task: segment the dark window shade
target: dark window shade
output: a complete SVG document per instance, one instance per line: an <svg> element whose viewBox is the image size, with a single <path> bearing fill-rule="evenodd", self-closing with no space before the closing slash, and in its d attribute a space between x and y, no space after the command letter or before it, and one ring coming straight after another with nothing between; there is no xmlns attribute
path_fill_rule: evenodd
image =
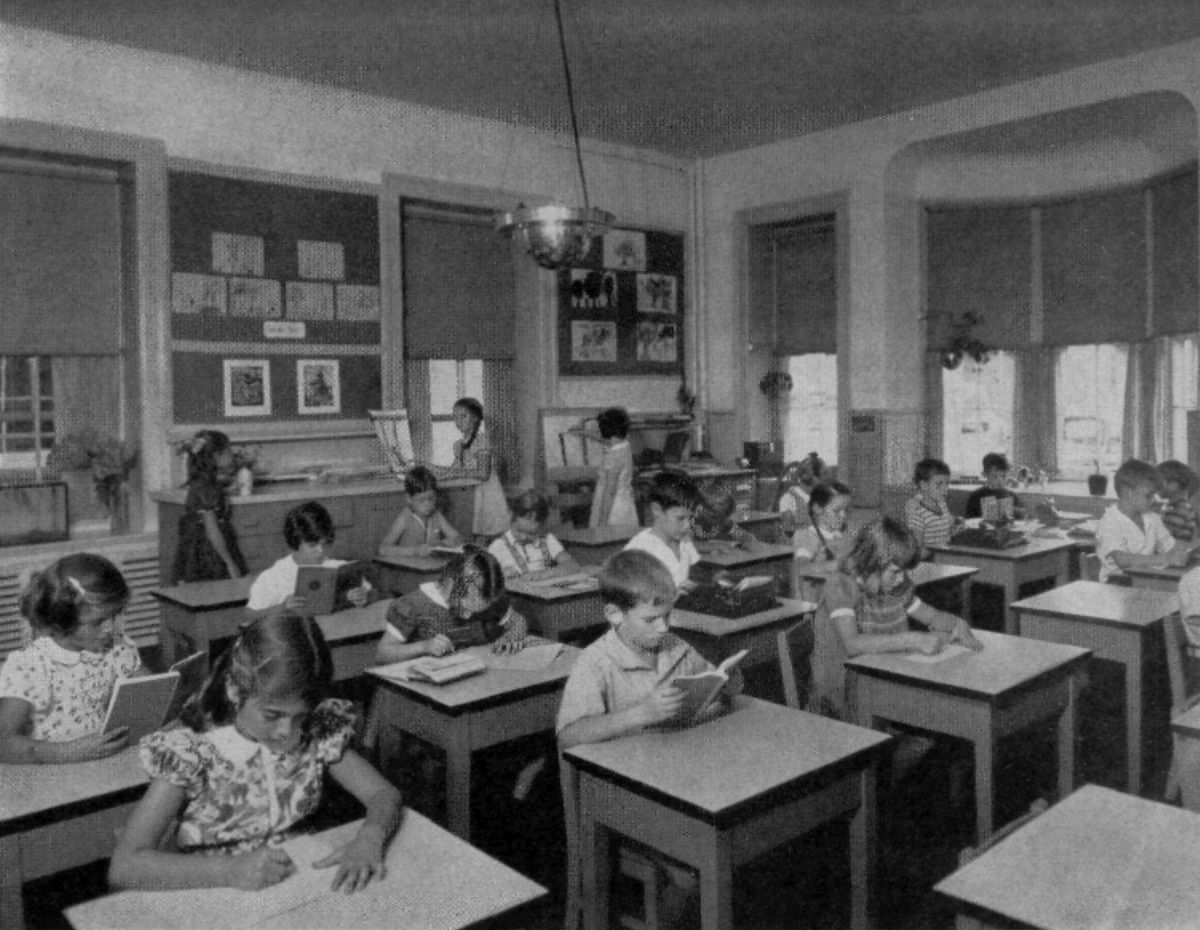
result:
<svg viewBox="0 0 1200 930"><path fill-rule="evenodd" d="M968 311L981 319L974 333L989 348L1019 349L1029 344L1029 315L1031 303L1031 211L1027 208L977 208L927 211L926 236L927 245L929 337L931 347L945 344L951 324Z"/></svg>
<svg viewBox="0 0 1200 930"><path fill-rule="evenodd" d="M82 178L4 170L0 172L0 281L0 355L116 355L120 352L121 263L120 187L115 179Z"/></svg>
<svg viewBox="0 0 1200 930"><path fill-rule="evenodd" d="M1145 223L1142 190L1087 197L1043 207L1042 225L1044 266L1043 283L1044 307L1044 342L1048 345L1068 345L1133 342L1144 338L1147 288Z"/></svg>
<svg viewBox="0 0 1200 930"><path fill-rule="evenodd" d="M1154 303L1153 329L1156 335L1177 335L1200 330L1200 259L1197 169L1193 165L1189 170L1152 186L1154 246L1152 262Z"/></svg>
<svg viewBox="0 0 1200 930"><path fill-rule="evenodd" d="M776 230L773 235L776 314L775 350L777 355L797 355L811 353L835 354L837 317L837 263L835 228L833 220Z"/></svg>
<svg viewBox="0 0 1200 930"><path fill-rule="evenodd" d="M428 209L404 210L403 247L405 326L405 353L409 358L476 359L510 358L514 355L515 281L509 240L495 232L489 217L465 217L459 212L438 216Z"/></svg>

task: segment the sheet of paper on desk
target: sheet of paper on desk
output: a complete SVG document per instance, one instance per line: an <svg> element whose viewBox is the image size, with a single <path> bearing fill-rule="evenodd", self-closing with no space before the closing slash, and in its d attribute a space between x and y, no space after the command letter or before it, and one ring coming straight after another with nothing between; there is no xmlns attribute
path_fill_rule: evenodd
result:
<svg viewBox="0 0 1200 930"><path fill-rule="evenodd" d="M952 643L943 647L941 651L933 655L927 655L919 653L911 653L903 656L906 660L923 664L932 664L939 663L971 651L966 647L956 643Z"/></svg>
<svg viewBox="0 0 1200 930"><path fill-rule="evenodd" d="M561 643L546 643L546 644L527 647L516 653L509 655L493 654L488 657L487 661L488 667L496 669L536 671L547 667L562 653L563 647Z"/></svg>

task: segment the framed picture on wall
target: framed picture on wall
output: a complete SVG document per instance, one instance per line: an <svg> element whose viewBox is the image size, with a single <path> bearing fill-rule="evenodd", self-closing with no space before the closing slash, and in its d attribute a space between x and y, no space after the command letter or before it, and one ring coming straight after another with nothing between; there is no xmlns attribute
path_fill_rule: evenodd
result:
<svg viewBox="0 0 1200 930"><path fill-rule="evenodd" d="M340 373L338 360L327 359L313 360L305 359L296 362L296 386L299 414L320 415L340 414L341 408Z"/></svg>
<svg viewBox="0 0 1200 930"><path fill-rule="evenodd" d="M269 363L266 359L249 360L239 359L224 359L223 364L224 380L224 411L226 417L257 416L271 415L271 392Z"/></svg>

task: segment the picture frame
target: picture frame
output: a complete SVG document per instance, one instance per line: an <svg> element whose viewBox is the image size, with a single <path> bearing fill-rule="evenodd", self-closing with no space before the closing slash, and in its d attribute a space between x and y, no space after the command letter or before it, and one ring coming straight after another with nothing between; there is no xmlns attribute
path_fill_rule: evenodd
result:
<svg viewBox="0 0 1200 930"><path fill-rule="evenodd" d="M224 413L226 417L270 416L272 408L270 368L268 359L224 359L223 364L223 385Z"/></svg>
<svg viewBox="0 0 1200 930"><path fill-rule="evenodd" d="M173 272L171 295L173 313L196 315L225 315L227 307L226 279L220 276L179 272Z"/></svg>
<svg viewBox="0 0 1200 930"><path fill-rule="evenodd" d="M298 413L304 415L332 415L341 413L340 363L335 359L301 359L296 362L296 389Z"/></svg>

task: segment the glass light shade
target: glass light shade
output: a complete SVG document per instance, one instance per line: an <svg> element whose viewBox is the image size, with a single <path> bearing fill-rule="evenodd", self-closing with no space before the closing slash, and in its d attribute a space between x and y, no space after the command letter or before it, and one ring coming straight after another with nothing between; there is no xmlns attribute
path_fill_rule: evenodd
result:
<svg viewBox="0 0 1200 930"><path fill-rule="evenodd" d="M496 229L519 237L526 250L540 266L550 269L556 269L578 263L589 251L593 238L606 232L613 220L613 215L597 208L578 208L555 205L527 208L522 206L515 211L497 216Z"/></svg>

